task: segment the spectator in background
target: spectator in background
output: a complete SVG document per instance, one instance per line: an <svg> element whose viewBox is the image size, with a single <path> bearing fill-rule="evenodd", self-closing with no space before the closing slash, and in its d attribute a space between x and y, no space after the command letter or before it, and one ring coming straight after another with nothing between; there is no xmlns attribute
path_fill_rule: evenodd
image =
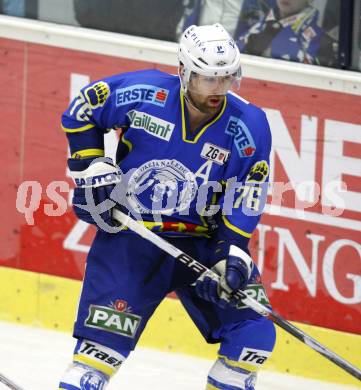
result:
<svg viewBox="0 0 361 390"><path fill-rule="evenodd" d="M37 19L37 0L0 0L0 13L11 16L28 18Z"/></svg>
<svg viewBox="0 0 361 390"><path fill-rule="evenodd" d="M19 17L25 17L25 0L2 0L0 3L2 9L1 10L3 14Z"/></svg>
<svg viewBox="0 0 361 390"><path fill-rule="evenodd" d="M240 51L247 54L251 54L300 62L305 63L329 66L337 66L337 42L329 36L319 24L319 17L318 10L312 6L310 0L277 0L277 4L258 22L251 27L248 31L240 35L237 41Z"/></svg>
<svg viewBox="0 0 361 390"><path fill-rule="evenodd" d="M170 41L176 41L175 31L175 27L179 21L184 11L182 0L134 0L130 1L120 0L74 0L75 17L81 26L91 28L151 38Z"/></svg>
<svg viewBox="0 0 361 390"><path fill-rule="evenodd" d="M238 37L255 23L259 21L275 4L277 0L184 0L184 14L177 27L177 36L179 37L185 29L192 25L203 25L217 23L221 23L233 37Z"/></svg>

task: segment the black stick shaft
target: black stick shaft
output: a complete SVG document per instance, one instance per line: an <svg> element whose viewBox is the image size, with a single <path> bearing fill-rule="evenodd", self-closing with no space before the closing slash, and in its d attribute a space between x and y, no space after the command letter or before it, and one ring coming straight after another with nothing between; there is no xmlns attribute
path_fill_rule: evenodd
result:
<svg viewBox="0 0 361 390"><path fill-rule="evenodd" d="M22 390L24 389L20 387L13 382L11 381L0 373L0 383L4 384L9 388L13 390Z"/></svg>

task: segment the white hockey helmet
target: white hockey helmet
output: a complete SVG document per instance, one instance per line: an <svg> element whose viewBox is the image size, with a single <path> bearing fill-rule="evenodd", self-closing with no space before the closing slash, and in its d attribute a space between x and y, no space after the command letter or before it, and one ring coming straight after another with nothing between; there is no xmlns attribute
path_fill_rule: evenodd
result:
<svg viewBox="0 0 361 390"><path fill-rule="evenodd" d="M183 67L179 74L182 87L185 93L189 90L203 94L225 94L230 88L239 88L240 78L241 80L240 52L235 42L221 24L217 23L212 25L200 26L193 25L187 28L182 35L180 41L178 54L180 63Z"/></svg>

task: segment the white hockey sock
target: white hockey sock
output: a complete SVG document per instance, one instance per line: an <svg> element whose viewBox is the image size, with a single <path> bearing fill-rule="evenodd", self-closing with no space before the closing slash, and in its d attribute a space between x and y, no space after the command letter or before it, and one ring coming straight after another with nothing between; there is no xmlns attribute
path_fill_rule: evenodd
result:
<svg viewBox="0 0 361 390"><path fill-rule="evenodd" d="M251 372L244 369L235 365L228 364L225 360L226 359L219 357L212 367L208 375L207 381L207 385L206 390L255 390L256 376L257 376L256 372Z"/></svg>
<svg viewBox="0 0 361 390"><path fill-rule="evenodd" d="M64 374L60 382L59 386L59 390L105 390L107 384L109 379L110 378L103 373L98 371L93 368L80 363L72 363L69 367Z"/></svg>

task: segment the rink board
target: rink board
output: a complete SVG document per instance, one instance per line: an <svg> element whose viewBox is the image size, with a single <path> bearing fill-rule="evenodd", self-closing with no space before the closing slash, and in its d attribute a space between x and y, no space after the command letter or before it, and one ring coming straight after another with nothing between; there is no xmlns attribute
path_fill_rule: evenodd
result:
<svg viewBox="0 0 361 390"><path fill-rule="evenodd" d="M80 282L64 278L8 268L0 267L0 283L2 293L0 297L0 319L26 325L34 325L66 332L71 332L81 286ZM215 360L218 346L206 344L177 299L166 298L155 312L140 340L139 346L150 347L170 352L175 352ZM343 384L357 385L360 383L327 360L279 328L277 328L277 341L275 350L264 368L270 370ZM357 366L361 368L361 336L332 330L296 323L294 324L326 346Z"/></svg>
<svg viewBox="0 0 361 390"><path fill-rule="evenodd" d="M262 273L264 283L274 308L288 319L343 331L361 334L361 297L361 115L361 74L246 56L242 56L244 74L241 90L242 96L263 108L267 113L273 136L271 179L276 189L268 198L265 212L250 243L252 256ZM106 75L138 69L153 68L176 73L176 44L107 33L0 16L1 35L16 39L0 38L1 69L0 84L6 87L0 97L3 130L0 134L0 153L8 168L0 178L0 212L7 224L0 224L0 234L5 244L0 247L0 265L82 280L85 259L94 231L75 217L70 205L72 183L66 170L67 146L66 138L60 128L60 115L82 86ZM34 213L25 218L15 207L16 190L28 181L27 199L39 189ZM114 153L117 141L115 131L106 136L106 151L110 156ZM344 185L337 191L327 188L334 181ZM278 197L279 183L287 191ZM24 200L16 205L24 206Z"/></svg>
<svg viewBox="0 0 361 390"><path fill-rule="evenodd" d="M251 252L261 271L272 305L287 319L345 332L329 331L314 327L308 329L333 349L360 366L361 302L361 197L360 189L361 168L361 73L340 71L242 55L243 67L242 96L262 107L267 113L273 135L272 181L290 184L279 205L276 196L269 197L266 211L251 241ZM1 62L0 82L3 87L0 97L3 130L0 134L0 153L7 166L0 178L0 213L4 222L1 226L0 266L33 272L15 272L1 277L1 318L65 330L70 330L87 252L94 234L92 228L76 220L69 204L71 183L66 171L67 144L59 125L61 113L82 86L93 80L119 72L150 68L176 73L176 44L14 18L0 15L0 48ZM145 335L142 342L165 349L210 356L216 350L198 346L199 338L176 300L167 299L152 323L152 337ZM300 344L279 332L276 352L267 367L305 375L347 382L348 377ZM32 225L14 206L18 188L25 180L40 185L41 193ZM334 215L325 189L332 178L343 181L347 187L340 195L345 207L339 215ZM105 141L110 155L115 151L116 135L112 133ZM49 189L54 180L66 185L56 191L62 202ZM312 183L317 184L321 191L317 202L306 203L307 193L317 199L317 192ZM305 188L297 180L304 182L311 181L311 187ZM190 327L191 334L179 333Z"/></svg>

